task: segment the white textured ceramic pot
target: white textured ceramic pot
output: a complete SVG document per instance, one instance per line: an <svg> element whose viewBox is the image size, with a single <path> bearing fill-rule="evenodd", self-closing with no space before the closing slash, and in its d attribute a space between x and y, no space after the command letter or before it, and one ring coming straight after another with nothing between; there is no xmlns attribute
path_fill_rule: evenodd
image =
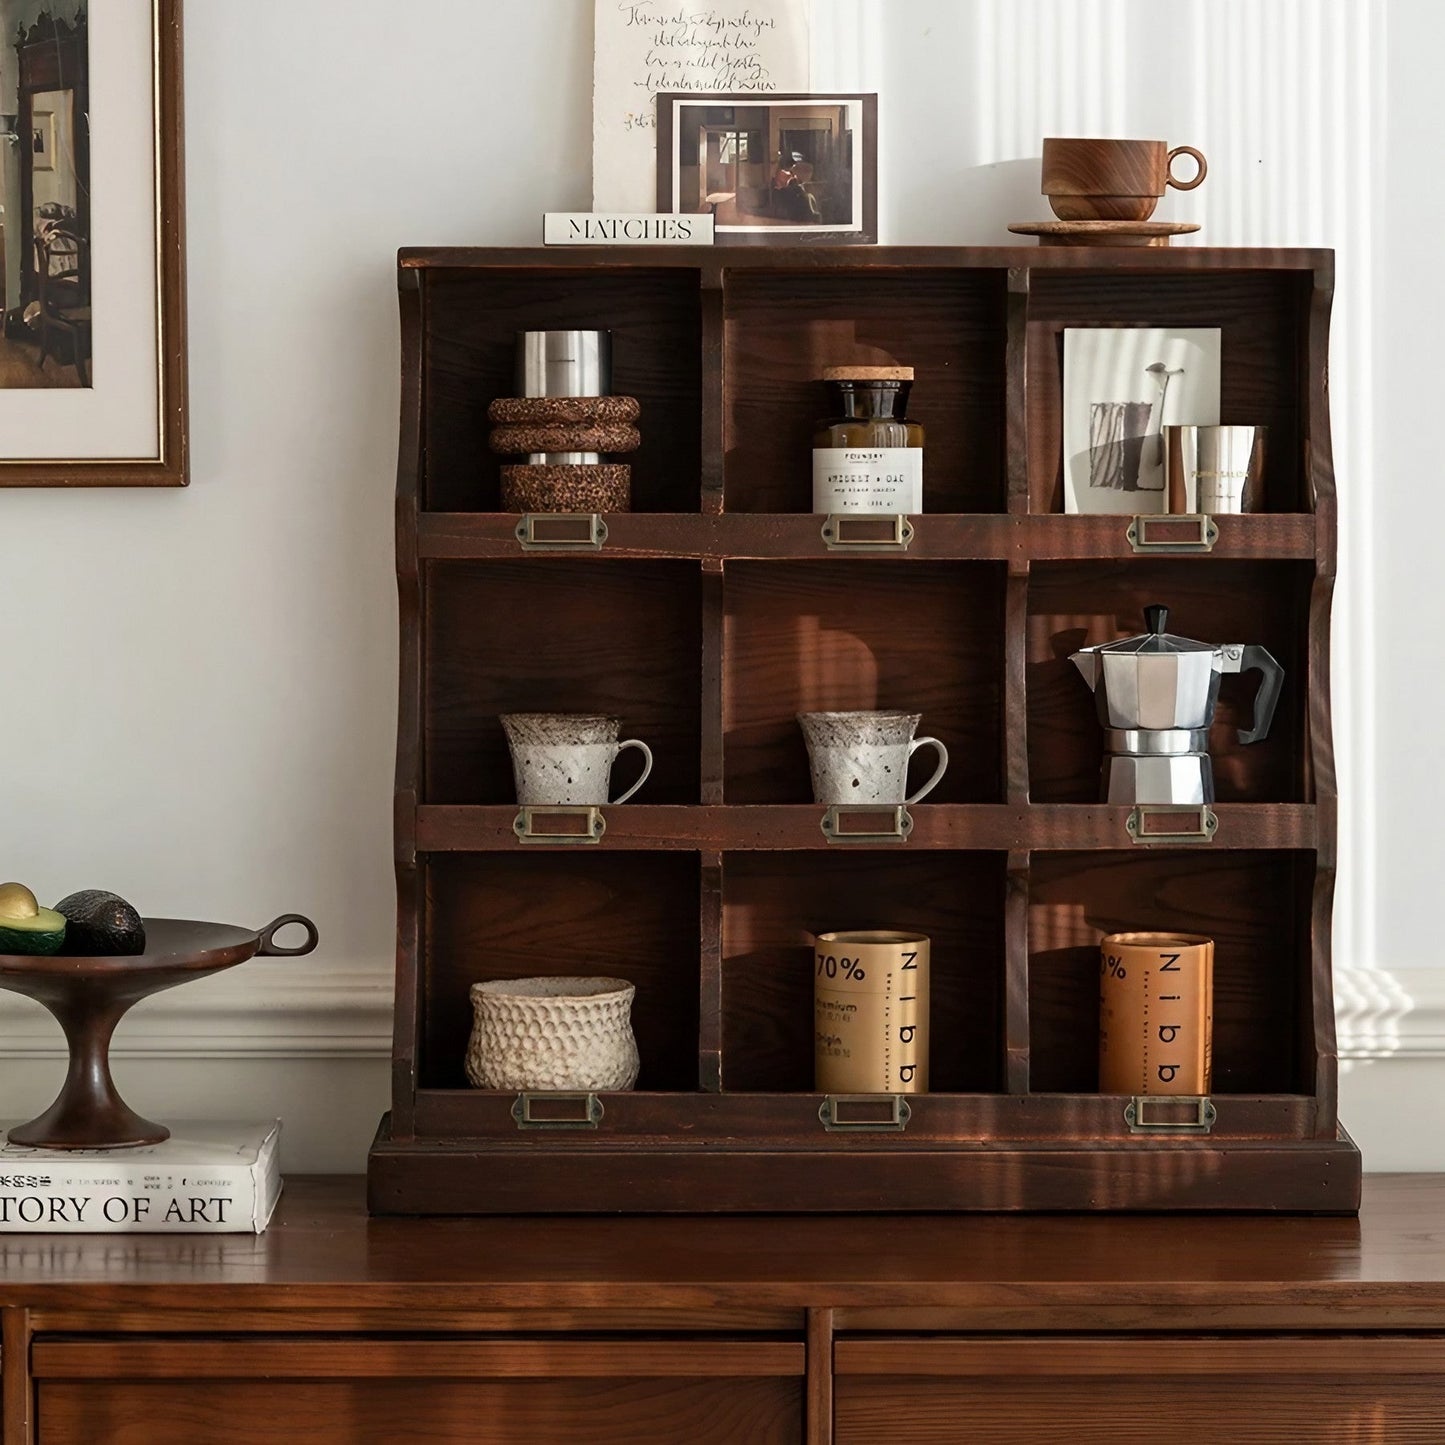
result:
<svg viewBox="0 0 1445 1445"><path fill-rule="evenodd" d="M636 987L617 978L538 977L475 983L470 990L475 1020L467 1051L466 1073L473 1086L488 1089L528 1091L570 1090L619 1091L632 1089L639 1071L639 1055L629 1016Z"/></svg>

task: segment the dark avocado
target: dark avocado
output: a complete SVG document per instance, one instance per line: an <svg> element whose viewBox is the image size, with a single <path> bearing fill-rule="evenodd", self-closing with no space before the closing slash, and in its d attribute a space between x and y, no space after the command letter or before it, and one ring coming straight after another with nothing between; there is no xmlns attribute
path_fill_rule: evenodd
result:
<svg viewBox="0 0 1445 1445"><path fill-rule="evenodd" d="M145 949L145 932L142 920L136 909L121 897L109 892L94 889L75 892L59 902L54 910L67 920L63 951L70 956L125 956L143 953Z"/></svg>

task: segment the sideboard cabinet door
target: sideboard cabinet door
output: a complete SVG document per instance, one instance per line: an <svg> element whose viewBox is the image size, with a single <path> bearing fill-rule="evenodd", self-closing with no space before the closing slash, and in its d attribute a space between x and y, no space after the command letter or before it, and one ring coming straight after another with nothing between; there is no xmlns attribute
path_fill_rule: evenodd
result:
<svg viewBox="0 0 1445 1445"><path fill-rule="evenodd" d="M990 1445L1036 1445L1039 1440L1067 1441L1069 1445L1208 1445L1276 1445L1280 1441L1445 1441L1445 1336L1335 1336L1249 1337L840 1337L835 1344L836 1445L954 1445L962 1439L988 1441Z"/></svg>
<svg viewBox="0 0 1445 1445"><path fill-rule="evenodd" d="M163 1338L36 1339L32 1355L38 1402L38 1438L42 1445L251 1445L258 1439L389 1445L409 1439L482 1445L525 1445L585 1441L592 1445L726 1445L739 1441L793 1445L802 1437L804 1345L790 1340L528 1339L398 1340L394 1339Z"/></svg>

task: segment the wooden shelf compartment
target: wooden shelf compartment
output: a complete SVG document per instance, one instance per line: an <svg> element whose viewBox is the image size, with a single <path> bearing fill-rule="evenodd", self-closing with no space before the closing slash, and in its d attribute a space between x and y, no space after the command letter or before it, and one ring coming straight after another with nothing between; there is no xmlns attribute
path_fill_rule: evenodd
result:
<svg viewBox="0 0 1445 1445"><path fill-rule="evenodd" d="M613 333L613 392L637 397L642 405L640 449L627 458L632 467L632 506L639 512L691 510L699 505L702 410L702 318L699 276L695 269L664 265L619 269L562 265L545 273L525 266L441 269L426 274L421 343L422 382L426 400L418 440L421 459L421 505L439 512L495 512L500 504L500 465L514 459L498 457L489 450L487 408L493 398L514 395L515 338L517 331L548 328L607 329Z"/></svg>
<svg viewBox="0 0 1445 1445"><path fill-rule="evenodd" d="M803 803L811 797L808 757L797 714L816 711L895 709L922 714L918 736L936 735L950 751L949 768L928 801L943 803L1002 801L1003 567L921 563L903 570L881 562L850 558L795 563L737 562L726 569L723 585L724 633L722 681L724 799L731 804ZM910 774L914 787L929 776L935 754L923 749Z"/></svg>
<svg viewBox="0 0 1445 1445"><path fill-rule="evenodd" d="M1099 938L1109 932L1163 930L1205 934L1215 939L1213 1095L1315 1095L1322 1054L1332 1053L1331 1041L1314 1036L1316 990L1310 921L1317 866L1314 852L1281 850L1216 853L1205 847L1147 851L1035 852L1030 859L1027 914L1028 948L1029 1086L1033 1092L1084 1095L1098 1090Z"/></svg>
<svg viewBox="0 0 1445 1445"><path fill-rule="evenodd" d="M463 1065L473 1017L469 989L474 982L540 975L624 978L637 986L632 1017L642 1059L641 1090L686 1091L698 1086L697 1046L699 1007L698 933L700 910L699 858L683 851L649 855L644 868L632 853L574 849L570 856L441 854L425 859L423 1008L421 1012L418 1081L421 1089L466 1088Z"/></svg>
<svg viewBox="0 0 1445 1445"><path fill-rule="evenodd" d="M654 768L641 796L653 804L697 803L700 796L701 704L701 574L696 564L686 560L639 563L625 568L599 567L571 557L539 567L522 560L435 567L426 582L423 706L424 801L453 804L500 804L516 798L509 752L499 718L508 712L587 712L619 716L624 738L639 737L653 750ZM619 779L638 756L630 752L618 770Z"/></svg>
<svg viewBox="0 0 1445 1445"><path fill-rule="evenodd" d="M1005 858L1002 854L954 851L908 854L834 851L826 857L731 852L721 859L721 1036L723 1089L771 1092L813 1092L814 1038L812 944L815 933L838 930L883 929L923 932L931 939L931 1088L942 1093L990 1093L1004 1088L1003 1029Z"/></svg>
<svg viewBox="0 0 1445 1445"><path fill-rule="evenodd" d="M1066 328L1138 326L1208 327L1221 329L1220 422L1268 426L1265 475L1256 511L1299 514L1314 511L1317 489L1306 445L1314 367L1322 367L1323 324L1316 302L1319 287L1330 283L1316 268L1293 271L1238 270L1227 274L1190 269L1148 276L1033 270L1027 288L1025 353L1028 510L1037 513L1063 512L1063 333Z"/></svg>
<svg viewBox="0 0 1445 1445"><path fill-rule="evenodd" d="M1026 676L1030 797L1041 802L1093 802L1099 795L1104 740L1093 695L1069 657L1074 651L1145 631L1144 607L1157 602L1169 606L1168 631L1204 641L1263 645L1285 669L1284 686L1268 738L1252 745L1239 745L1236 732L1250 724L1259 678L1255 673L1223 675L1210 740L1216 796L1223 803L1294 803L1315 801L1307 701L1314 682L1309 663L1310 609L1315 579L1314 565L1297 561L1152 557L1119 564L1098 561L1037 563L1028 572Z"/></svg>
<svg viewBox="0 0 1445 1445"><path fill-rule="evenodd" d="M810 455L815 424L824 413L823 368L846 363L913 366L917 373L907 412L925 428L924 493L930 509L941 512L1001 512L1005 510L1004 434L1005 276L1001 271L952 267L895 272L870 266L861 258L857 269L730 269L723 274L724 348L724 509L731 511L797 513L811 510Z"/></svg>

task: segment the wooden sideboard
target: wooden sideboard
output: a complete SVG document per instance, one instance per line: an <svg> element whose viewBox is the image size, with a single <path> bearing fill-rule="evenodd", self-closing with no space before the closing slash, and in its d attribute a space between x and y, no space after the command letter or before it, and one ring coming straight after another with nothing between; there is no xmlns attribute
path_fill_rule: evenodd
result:
<svg viewBox="0 0 1445 1445"><path fill-rule="evenodd" d="M275 1441L702 1444L706 1442L927 1445L943 1442L1230 1442L1445 1441L1445 1176L1370 1176L1360 1217L1000 1217L367 1219L360 1179L293 1179L265 1236L6 1236L0 1239L4 1445Z"/></svg>

